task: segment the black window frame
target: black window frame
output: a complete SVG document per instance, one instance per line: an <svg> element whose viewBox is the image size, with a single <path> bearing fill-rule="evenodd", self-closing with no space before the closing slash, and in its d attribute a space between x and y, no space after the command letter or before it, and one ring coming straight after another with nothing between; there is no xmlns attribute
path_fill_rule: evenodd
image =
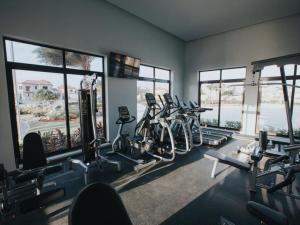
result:
<svg viewBox="0 0 300 225"><path fill-rule="evenodd" d="M169 93L171 93L171 70L169 69L164 68L155 66L153 66L145 64L141 64L141 66L148 67L152 68L153 72L153 78L139 76L137 79L138 80L144 81L148 81L153 82L153 86L154 96L155 94L155 84L156 82L161 83L169 83ZM156 76L156 69L159 69L164 70L169 72L169 79L167 80L161 79L157 79Z"/></svg>
<svg viewBox="0 0 300 225"><path fill-rule="evenodd" d="M67 74L78 75L91 75L95 74L102 79L102 97L103 123L103 127L104 137L107 137L106 110L106 84L105 86L106 79L104 71L105 71L105 60L104 56L86 52L70 49L58 47L46 44L8 37L3 37L3 41L4 55L6 75L7 83L9 106L13 143L16 167L18 168L22 161L19 146L18 131L16 118L16 114L14 92L15 92L14 87L12 72L14 70L21 70L43 72L55 73L59 73L63 75L65 97L66 125L67 144L67 148L62 150L49 153L45 153L47 157L66 153L81 149L81 146L71 147L70 134L70 125L68 103ZM62 58L63 62L62 67L58 67L25 63L15 62L11 62L7 60L6 41L12 41L26 44L35 45L41 47L49 48L58 50L62 51ZM102 66L103 72L96 71L67 68L66 63L66 57L65 52L70 52L102 58Z"/></svg>
<svg viewBox="0 0 300 225"><path fill-rule="evenodd" d="M145 64L141 64L141 66L148 67L152 68L153 72L153 78L146 77L142 77L140 76L136 79L142 81L146 81L153 82L153 94L156 95L156 88L155 90L156 85L154 84L159 83L168 83L169 85L169 95L171 92L171 70L169 69L164 68L155 66L153 66ZM157 79L156 76L156 69L159 69L164 70L169 72L169 79L167 80L161 79Z"/></svg>
<svg viewBox="0 0 300 225"><path fill-rule="evenodd" d="M221 68L215 69L203 70L199 70L198 73L198 103L201 108L201 85L204 84L219 84L219 96L218 103L219 101L218 108L218 125L216 126L207 124L208 127L218 128L236 131L240 131L242 129L243 125L244 104L245 102L245 87L243 90L242 110L241 121L241 128L239 129L235 129L233 128L220 126L220 122L221 102L222 95L221 92L222 84L225 83L232 83L245 82L247 73L247 67L245 66L241 66L237 67ZM224 70L237 69L243 69L241 68L246 69L245 76L245 78L241 79L227 79L223 80L222 77L222 71ZM220 73L220 79L218 80L213 80L201 81L200 76L202 72L209 72L211 71L219 71Z"/></svg>
<svg viewBox="0 0 300 225"><path fill-rule="evenodd" d="M261 105L262 89L260 85L258 85L257 96L256 118L255 129L255 134L258 134L260 130L260 123L261 109ZM294 82L291 84L296 85L296 81L299 80L300 82L300 75L297 75L298 71L300 71L300 65L294 64L294 74L287 74L285 75L286 79L286 81L290 81ZM282 80L280 75L276 76L261 77L261 75L260 73L259 81L265 82L274 81L279 81L281 82L277 85L281 85ZM292 87L292 92L289 98L292 115L293 116L294 103L295 91L295 87ZM278 136L284 137L288 137L288 133L287 135L277 135ZM271 136L276 136L276 134L275 135L270 133L267 134Z"/></svg>

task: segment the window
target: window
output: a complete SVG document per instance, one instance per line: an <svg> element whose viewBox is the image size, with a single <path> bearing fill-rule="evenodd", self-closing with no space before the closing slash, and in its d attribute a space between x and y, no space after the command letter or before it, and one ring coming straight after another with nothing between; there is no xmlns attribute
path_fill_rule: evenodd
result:
<svg viewBox="0 0 300 225"><path fill-rule="evenodd" d="M264 68L261 72L261 85L259 86L258 101L257 116L256 131L258 134L259 130L266 130L271 135L284 136L288 136L288 128L286 114L281 82L280 71L279 67L275 66L269 66ZM288 86L288 92L292 109L292 116L293 125L295 136L300 137L300 121L297 116L300 112L300 93L297 88L295 88ZM299 65L286 65L284 68L288 85L289 84L300 85L300 80L299 72L300 68Z"/></svg>
<svg viewBox="0 0 300 225"><path fill-rule="evenodd" d="M160 101L158 97L158 95L162 95L165 93L170 93L170 83L171 71L166 69L159 68L151 66L141 65L140 68L139 78L137 82L137 121L139 121L142 117L146 106L145 95L147 93L152 93L156 96L158 104Z"/></svg>
<svg viewBox="0 0 300 225"><path fill-rule="evenodd" d="M200 96L199 100L201 107L211 108L212 110L201 114L201 123L205 125L230 129L237 130L241 129L242 110L244 95L244 89L243 85L245 80L246 68L233 68L231 69L223 69L207 71L203 71L199 72L199 96Z"/></svg>
<svg viewBox="0 0 300 225"><path fill-rule="evenodd" d="M105 136L104 93L103 57L47 46L9 39L5 38L6 64L11 116L16 160L18 165L22 160L22 142L25 135L30 132L36 132L40 134L42 138L45 150L47 156L53 155L80 148L80 124L78 98L78 92L80 81L88 76L96 73L98 75L97 92L97 125L98 135Z"/></svg>

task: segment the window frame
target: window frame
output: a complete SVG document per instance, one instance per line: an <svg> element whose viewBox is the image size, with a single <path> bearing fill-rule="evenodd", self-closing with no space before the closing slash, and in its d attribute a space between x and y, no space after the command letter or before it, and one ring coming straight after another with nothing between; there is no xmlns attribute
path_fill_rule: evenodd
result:
<svg viewBox="0 0 300 225"><path fill-rule="evenodd" d="M105 81L106 83L105 70L105 59L103 55L98 55L91 53L81 51L58 47L50 45L8 37L3 37L3 41L4 55L6 76L8 93L10 120L12 132L13 144L15 159L17 169L22 162L19 146L18 131L16 113L15 100L14 95L15 91L12 70L21 70L42 72L55 73L59 73L63 75L63 81L65 98L64 102L65 106L66 135L67 139L67 148L62 150L49 153L46 153L46 157L48 157L74 151L81 149L81 146L71 147L70 132L70 121L68 103L67 74L78 75L91 75L95 74L102 79L102 99L103 121L104 137L107 137L106 110L106 88ZM43 47L54 49L62 51L62 67L58 67L43 65L32 64L15 62L10 62L7 58L6 41L11 41ZM66 56L65 52L69 52L68 51L76 53L102 58L102 66L103 72L94 71L90 70L72 69L66 67Z"/></svg>
<svg viewBox="0 0 300 225"><path fill-rule="evenodd" d="M220 122L221 114L220 116L221 108L222 90L222 84L225 83L232 83L245 82L247 73L247 67L245 66L240 66L236 67L233 67L223 68L204 70L199 70L198 73L198 103L201 108L201 85L204 84L219 84L219 88L218 111L218 125L216 126L207 124L208 127L218 128L236 131L242 130L243 124L244 105L245 101L245 87L243 90L242 98L243 98L242 102L242 106L241 123L241 127L240 129L236 129L227 127L220 126ZM245 69L245 78L233 79L229 79L223 80L222 77L222 71L225 70L229 70L231 69ZM220 73L220 79L218 80L213 80L201 81L200 77L202 72L209 72L211 71L219 71Z"/></svg>
<svg viewBox="0 0 300 225"><path fill-rule="evenodd" d="M258 85L257 92L257 98L256 117L255 130L255 134L258 134L260 130L260 123L261 109L261 105L262 89L260 85ZM300 69L300 65L294 64L294 74L290 75L288 74L284 75L286 76L286 81L292 81L292 85L296 85L296 81L299 80L300 82L300 75L297 75ZM259 82L262 81L268 82L271 81L280 81L279 86L281 83L281 76L265 77L261 77L261 75L260 73ZM295 86L292 90L291 95L288 96L290 97L289 101L292 112L292 117L293 115L294 104L295 90ZM276 133L275 135L270 133L267 134L271 136L276 136ZM288 137L288 133L287 135L279 135L283 137Z"/></svg>
<svg viewBox="0 0 300 225"><path fill-rule="evenodd" d="M154 66L146 64L140 64L140 66L148 67L152 68L153 72L153 78L139 76L137 79L137 83L139 81L145 81L152 82L153 92L154 96L156 96L156 82L159 83L168 83L169 94L171 94L171 69L161 68L163 67ZM157 79L156 76L156 69L158 69L165 70L169 72L169 79L167 80L161 79ZM136 117L138 118L138 111L137 109L137 113Z"/></svg>
<svg viewBox="0 0 300 225"><path fill-rule="evenodd" d="M145 77L140 77L140 76L136 79L142 81L146 81L153 82L153 91L154 93L153 92L154 96L156 91L155 86L156 88L155 84L156 82L161 83L168 83L169 85L169 93L171 93L171 70L169 69L164 68L155 66L153 66L145 64L139 64L142 66L148 67L152 68L153 72L153 78ZM169 80L159 79L156 78L156 69L158 69L165 70L169 72Z"/></svg>
<svg viewBox="0 0 300 225"><path fill-rule="evenodd" d="M139 80L146 81L150 81L154 82L154 93L155 91L155 82L165 83L169 83L169 90L171 93L171 70L169 69L164 68L156 66L153 66L145 64L140 64L140 66L143 66L152 68L153 72L153 78L146 77L142 77L140 76L136 79ZM155 69L159 69L168 71L169 73L169 80L159 79L156 78L156 74Z"/></svg>

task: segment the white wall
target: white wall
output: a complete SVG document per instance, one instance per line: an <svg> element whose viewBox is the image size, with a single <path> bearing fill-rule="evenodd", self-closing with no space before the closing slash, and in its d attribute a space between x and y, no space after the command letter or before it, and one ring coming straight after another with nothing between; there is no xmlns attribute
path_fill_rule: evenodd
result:
<svg viewBox="0 0 300 225"><path fill-rule="evenodd" d="M180 40L124 11L102 0L50 0L46 1L32 0L4 0L0 2L0 36L6 36L68 48L83 51L99 54L108 55L110 51L120 52L141 58L144 63L172 69L174 75L173 80L173 92L182 97L182 81L184 57L184 43ZM4 50L1 42L0 47L0 139L1 146L0 153L0 163L4 163L9 170L15 168L8 100L4 59ZM136 114L136 81L108 78L107 87L108 93L107 97L108 103L107 112L109 123L108 123L110 139L115 135L117 129L115 123L117 116L117 106L121 104L128 105L132 114Z"/></svg>
<svg viewBox="0 0 300 225"><path fill-rule="evenodd" d="M184 91L184 100L197 100L198 96L198 71L201 70L225 68L231 67L246 66L247 70L246 83L250 82L252 77L251 68L251 62L257 60L280 56L300 52L300 15L297 15L252 26L212 36L186 43L185 64ZM251 87L247 86L245 92L245 99L242 133L253 135L255 131L256 112L257 100L257 87Z"/></svg>

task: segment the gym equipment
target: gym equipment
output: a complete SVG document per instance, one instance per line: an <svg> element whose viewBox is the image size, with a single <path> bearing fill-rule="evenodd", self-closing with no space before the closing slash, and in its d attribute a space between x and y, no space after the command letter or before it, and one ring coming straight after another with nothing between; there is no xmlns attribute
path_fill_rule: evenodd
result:
<svg viewBox="0 0 300 225"><path fill-rule="evenodd" d="M299 165L291 165L289 159L289 155L287 154L281 156L275 155L269 153L263 148L257 148L255 152L250 156L253 161L253 166L251 191L256 193L256 187L265 188L270 193L277 191L284 194L295 198L300 199L299 195L294 195L292 191L292 184L295 179L296 174L300 172L300 168ZM258 168L258 163L264 155L270 158L268 165L264 170L260 172ZM273 176L271 185L266 185L258 182L258 178L269 177ZM283 181L276 184L274 179L278 173L284 177ZM292 151L299 151L299 145L295 146L290 146L284 149ZM280 190L284 187L287 187L287 191Z"/></svg>
<svg viewBox="0 0 300 225"><path fill-rule="evenodd" d="M214 146L217 146L224 143L232 137L233 133L233 132L219 129L204 127L202 125L202 134L203 142L206 144ZM198 115L198 121L200 121L200 117L201 113L203 113L207 111L211 111L213 109L209 108L203 108L198 105L197 102L193 101L190 101L190 105L191 109L198 109L197 113Z"/></svg>
<svg viewBox="0 0 300 225"><path fill-rule="evenodd" d="M205 152L204 157L208 159L213 160L214 162L213 168L211 174L211 178L215 178L215 174L218 162L222 163L235 167L242 170L249 171L251 167L250 164L242 162L226 155L218 152L214 150L207 150L209 151Z"/></svg>
<svg viewBox="0 0 300 225"><path fill-rule="evenodd" d="M171 129L174 137L175 143L175 150L177 154L185 154L189 152L193 147L194 145L193 141L193 137L189 121L189 116L187 110L183 108L180 104L175 104L170 94L168 93L163 94L163 95L165 102L165 104L160 95L159 97L161 102L163 106L163 110L166 115L173 120L169 120ZM199 132L199 139L202 141L201 129Z"/></svg>
<svg viewBox="0 0 300 225"><path fill-rule="evenodd" d="M285 215L270 208L261 204L257 203L258 202L249 201L247 204L247 210L252 214L260 219L264 224L271 225L287 225L289 224L288 219Z"/></svg>
<svg viewBox="0 0 300 225"><path fill-rule="evenodd" d="M118 193L110 186L106 184L100 183L94 183L87 186L82 190L80 192L74 200L70 208L68 217L69 225L84 225L82 224L95 225L103 224L112 225L133 225L130 219L126 209Z"/></svg>
<svg viewBox="0 0 300 225"><path fill-rule="evenodd" d="M131 145L138 149L142 148L146 150L145 153L149 154L155 158L165 162L169 162L174 160L175 156L175 143L171 128L169 127L170 122L173 118L168 117L168 115L164 113L164 109L162 109L156 101L155 96L151 93L146 93L145 97L147 104L145 111L141 120L137 124L135 131L135 137L139 137L137 139L133 139ZM158 112L155 111L158 110Z"/></svg>
<svg viewBox="0 0 300 225"><path fill-rule="evenodd" d="M232 138L233 134L233 132L231 131L224 130L216 128L208 127L202 127L202 133L211 136L213 136L215 140L216 139L220 138L219 139L223 138L222 141L226 141L231 138ZM196 101L190 101L190 107L193 109L197 108L199 109L199 113L198 116L200 121L200 117L201 113L205 113L203 112L214 110L211 108L204 108L200 107Z"/></svg>
<svg viewBox="0 0 300 225"><path fill-rule="evenodd" d="M232 138L233 134L233 132L232 131L228 131L215 128L205 127L201 129L203 129L203 133L204 132L207 134L214 135L222 137L226 138L224 139L226 140Z"/></svg>
<svg viewBox="0 0 300 225"><path fill-rule="evenodd" d="M26 213L32 210L49 205L56 200L63 197L65 194L64 188L56 188L56 183L49 181L45 183L45 178L49 175L53 175L63 170L62 164L51 165L47 165L47 161L45 155L42 140L39 134L35 133L29 133L24 137L23 144L23 169L14 171L9 173L5 170L4 166L0 163L0 220L8 217L11 217L19 213Z"/></svg>
<svg viewBox="0 0 300 225"><path fill-rule="evenodd" d="M247 155L250 156L253 152L256 147L256 143L258 142L255 141L253 141L251 142L245 146L242 146L237 149L237 154L242 153Z"/></svg>
<svg viewBox="0 0 300 225"><path fill-rule="evenodd" d="M264 67L274 65L278 66L280 69L281 82L282 90L284 98L285 105L286 115L288 126L289 145L284 148L286 155L281 156L273 160L272 161L269 169L259 174L258 175L257 169L254 169L253 177L253 183L252 188L254 191L257 185L256 178L267 176L275 174L281 174L285 177L285 181L281 185L275 186L277 188L268 187L272 190L276 189L283 187L284 183L288 185L287 192L282 192L290 196L298 197L292 194L292 182L294 175L300 170L300 166L298 163L299 159L300 145L295 144L295 139L293 130L292 115L292 107L290 106L288 89L287 88L288 86L285 73L284 66L290 64L300 64L300 54L292 54L294 55L289 55L270 59L252 62L253 68L253 78L258 72L258 85L261 75L261 73ZM256 159L259 159L263 155L264 151L262 150L257 153ZM297 87L294 85L291 86L295 89ZM256 167L257 162L255 162L254 165Z"/></svg>
<svg viewBox="0 0 300 225"><path fill-rule="evenodd" d="M281 152L285 146L286 146L290 145L290 141L289 138L274 136L268 136L268 144L272 146L271 147L272 149L276 149L277 152ZM299 140L295 140L295 143L299 144ZM256 137L255 140L258 141L259 141L259 137Z"/></svg>
<svg viewBox="0 0 300 225"><path fill-rule="evenodd" d="M123 129L125 124L129 124L136 120L135 116L131 116L127 107L125 106L120 106L118 109L119 113L119 117L116 123L119 127L117 135L113 142L112 147L112 151L107 153L108 155L113 154L117 154L136 164L134 167L134 170L137 171L146 167L153 165L157 162L154 158L146 159L144 152L147 151L148 145L142 143L142 136L136 136L132 138L129 137L129 134L123 133Z"/></svg>
<svg viewBox="0 0 300 225"><path fill-rule="evenodd" d="M199 107L191 108L187 106L184 102L180 102L177 96L175 96L177 100L179 106L185 110L190 124L191 133L192 133L193 146L198 147L202 145L203 143L203 134L198 115L199 113L203 112L203 109Z"/></svg>
<svg viewBox="0 0 300 225"><path fill-rule="evenodd" d="M280 69L281 82L282 88L285 104L286 114L288 125L288 129L290 141L290 144L294 144L294 138L292 120L291 116L292 114L291 108L289 102L289 96L287 88L286 76L285 73L284 66L290 64L299 64L300 62L300 54L292 54L294 55L289 55L265 60L257 61L251 63L253 66L253 76L257 73L259 73L259 79L258 77L259 81L261 76L261 71L262 71L264 67L274 65L278 66ZM294 159L291 160L294 161Z"/></svg>
<svg viewBox="0 0 300 225"><path fill-rule="evenodd" d="M83 160L73 159L69 159L70 165L70 169L72 169L72 164L77 164L84 168L84 176L85 184L89 183L88 182L88 175L90 168L95 161L99 169L101 169L101 164L105 162L116 166L118 171L122 170L120 162L114 161L109 159L101 154L101 148L110 147L110 143L102 144L101 143L105 138L97 136L97 131L96 117L97 107L96 109L97 101L97 91L96 86L97 78L97 74L92 75L89 80L87 79L83 79L80 84L80 89L78 92L79 99L80 119L81 142L82 148ZM85 87L82 86L85 85Z"/></svg>

